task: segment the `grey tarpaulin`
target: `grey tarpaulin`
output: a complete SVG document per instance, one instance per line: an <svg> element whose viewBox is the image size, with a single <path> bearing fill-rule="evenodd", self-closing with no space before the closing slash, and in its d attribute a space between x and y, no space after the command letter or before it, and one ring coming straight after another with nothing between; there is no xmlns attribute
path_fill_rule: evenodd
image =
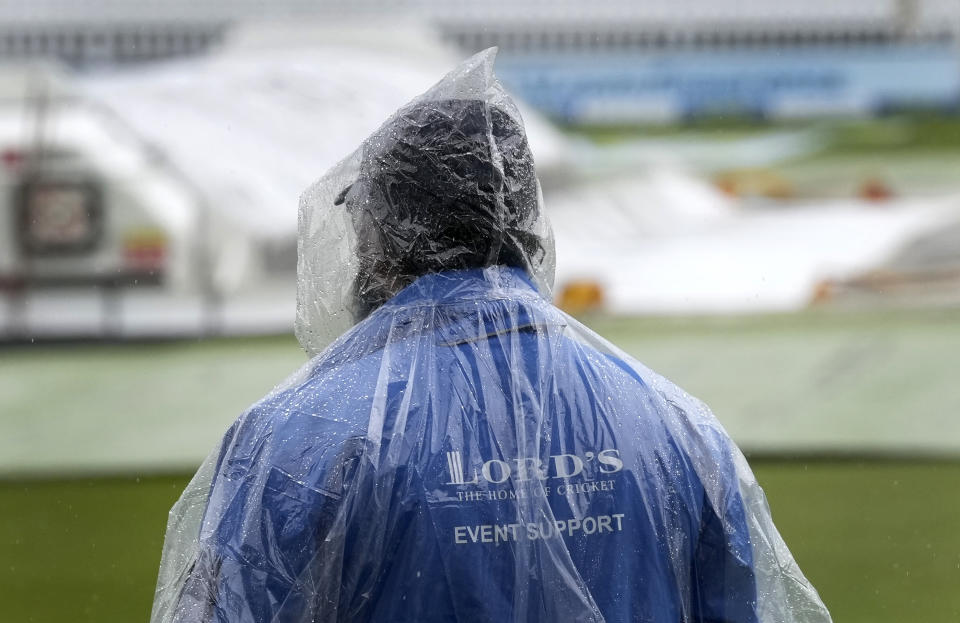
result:
<svg viewBox="0 0 960 623"><path fill-rule="evenodd" d="M549 304L554 249L530 152L516 107L493 76L493 50L472 57L392 117L355 151L302 194L297 335L312 359L235 421L171 510L152 621L696 621L825 622L831 619L773 525L764 496L742 455L704 405Z"/></svg>

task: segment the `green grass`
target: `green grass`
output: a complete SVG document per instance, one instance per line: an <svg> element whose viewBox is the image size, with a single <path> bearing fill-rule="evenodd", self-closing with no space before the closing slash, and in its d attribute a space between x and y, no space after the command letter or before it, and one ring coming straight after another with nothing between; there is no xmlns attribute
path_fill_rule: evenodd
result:
<svg viewBox="0 0 960 623"><path fill-rule="evenodd" d="M960 453L960 384L956 383L956 370L960 369L960 311L853 311L819 310L802 313L756 316L650 319L597 317L589 320L592 327L612 342L707 403L738 444L755 451L913 454L920 452L956 456Z"/></svg>
<svg viewBox="0 0 960 623"><path fill-rule="evenodd" d="M307 360L292 335L273 337L142 343L37 345L0 350L0 473L56 474L97 471L128 474L132 465L141 471L183 469L200 461L236 417Z"/></svg>
<svg viewBox="0 0 960 623"><path fill-rule="evenodd" d="M565 128L568 133L590 139L598 144L609 144L651 137L662 138L680 137L710 140L734 140L762 135L773 131L816 129L822 131L828 139L820 155L864 153L940 150L955 150L960 148L960 115L948 115L920 111L872 118L843 118L816 120L765 120L744 116L720 116L695 119L686 123L585 126L572 126Z"/></svg>
<svg viewBox="0 0 960 623"><path fill-rule="evenodd" d="M808 578L814 583L837 623L927 622L960 620L960 495L960 463L812 463L808 465L772 462L755 465L757 477L767 492L776 523Z"/></svg>
<svg viewBox="0 0 960 623"><path fill-rule="evenodd" d="M746 450L795 453L824 452L960 455L960 384L956 383L956 370L960 368L960 311L838 312L826 310L793 314L715 318L590 318L589 324L620 347L710 405L733 438ZM120 474L184 470L201 461L236 417L306 360L292 336L258 339L244 338L140 344L98 344L9 348L0 354L0 475L23 476L105 473Z"/></svg>
<svg viewBox="0 0 960 623"><path fill-rule="evenodd" d="M102 470L123 474L144 474L196 465L230 420L305 359L290 337L138 344L27 347L3 350L0 366L0 471L8 480L0 480L0 622L145 621L152 598L166 514L187 480L186 475L66 479L67 475ZM946 454L960 447L960 384L960 311L844 312L821 311L756 317L661 319L595 317L590 324L629 352L708 402L736 440L763 452L797 448L857 452L939 450ZM960 620L960 462L807 462L762 460L753 466L768 495L777 523L801 565L840 622L890 623Z"/></svg>
<svg viewBox="0 0 960 623"><path fill-rule="evenodd" d="M148 620L167 512L188 479L181 477L161 478L7 482L0 484L0 555L0 619L12 622L127 622Z"/></svg>
<svg viewBox="0 0 960 623"><path fill-rule="evenodd" d="M847 623L892 623L958 620L960 613L960 497L960 464L929 462L813 462L757 461L753 467L768 496L776 522L801 566L829 606L836 621ZM13 622L122 622L147 620L151 603L167 512L187 480L186 475L46 481L0 482L0 619Z"/></svg>
<svg viewBox="0 0 960 623"><path fill-rule="evenodd" d="M871 119L862 119L846 121L831 127L833 131L829 149L835 153L864 153L943 150L955 150L960 148L960 116L940 116L932 114L913 114Z"/></svg>
<svg viewBox="0 0 960 623"><path fill-rule="evenodd" d="M588 140L600 146L650 139L667 143L674 139L684 143L701 140L707 146L760 137L784 131L813 131L823 144L815 151L781 162L771 163L769 169L790 184L797 197L851 197L856 195L864 181L870 179L882 180L898 195L934 195L956 192L959 184L956 172L960 169L960 115L947 115L918 111L874 118L765 121L747 117L729 116L699 119L681 124L579 127L567 128L570 135Z"/></svg>

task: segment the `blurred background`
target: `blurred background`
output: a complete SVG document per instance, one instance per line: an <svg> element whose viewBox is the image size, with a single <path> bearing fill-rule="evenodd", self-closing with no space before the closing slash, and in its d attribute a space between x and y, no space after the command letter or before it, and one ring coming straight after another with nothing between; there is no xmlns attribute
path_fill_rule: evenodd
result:
<svg viewBox="0 0 960 623"><path fill-rule="evenodd" d="M960 621L960 7L956 0L683 0L576 2L571 0L131 1L1 0L0 21L0 619L6 621L132 621L148 619L168 508L233 418L306 360L294 339L297 206L299 192L355 147L391 113L473 52L499 45L498 76L521 104L558 243L556 303L708 403L751 460L784 537L838 622Z"/></svg>

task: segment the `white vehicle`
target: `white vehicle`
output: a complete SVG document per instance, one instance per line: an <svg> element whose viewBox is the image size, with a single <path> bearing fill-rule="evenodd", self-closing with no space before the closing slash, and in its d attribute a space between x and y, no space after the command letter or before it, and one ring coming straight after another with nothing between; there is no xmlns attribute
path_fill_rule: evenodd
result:
<svg viewBox="0 0 960 623"><path fill-rule="evenodd" d="M5 208L0 224L0 336L10 339L45 336L121 335L137 328L126 322L129 293L199 293L202 289L189 269L197 252L198 217L193 196L172 169L115 118L92 103L79 98L68 82L51 68L32 67L5 71L0 78L4 97L0 106L0 201Z"/></svg>
<svg viewBox="0 0 960 623"><path fill-rule="evenodd" d="M0 149L5 155L0 181L0 202L11 207L0 224L0 338L67 337L113 337L286 332L292 328L295 309L297 208L300 193L402 104L436 80L456 58L427 32L395 27L388 36L380 29L300 27L285 25L238 33L238 40L220 54L115 73L43 80L44 89L29 87L38 74L24 71L6 81L14 93L0 109ZM551 127L524 110L538 166L547 176L562 163L565 144Z"/></svg>

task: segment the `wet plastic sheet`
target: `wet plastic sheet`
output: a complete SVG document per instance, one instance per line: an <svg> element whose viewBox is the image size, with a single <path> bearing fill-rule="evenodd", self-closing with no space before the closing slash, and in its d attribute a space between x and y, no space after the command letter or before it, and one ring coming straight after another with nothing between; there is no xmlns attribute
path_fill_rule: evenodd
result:
<svg viewBox="0 0 960 623"><path fill-rule="evenodd" d="M493 622L624 621L827 622L829 615L774 528L764 497L744 459L705 406L549 304L553 248L521 120L492 73L492 51L473 57L385 123L363 146L304 193L301 204L300 284L297 334L312 360L233 424L171 511L152 621L489 621Z"/></svg>

